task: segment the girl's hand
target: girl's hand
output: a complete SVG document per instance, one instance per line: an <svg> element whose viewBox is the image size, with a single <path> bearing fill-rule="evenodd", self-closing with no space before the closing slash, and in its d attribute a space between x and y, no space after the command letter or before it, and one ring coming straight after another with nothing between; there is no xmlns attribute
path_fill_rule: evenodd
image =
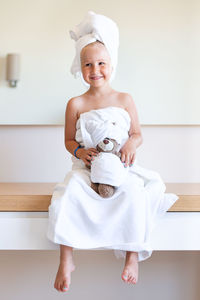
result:
<svg viewBox="0 0 200 300"><path fill-rule="evenodd" d="M94 148L85 149L83 148L79 148L76 153L77 157L81 159L85 164L87 166L91 166L91 161L94 159L93 156L97 156L97 155L99 152Z"/></svg>
<svg viewBox="0 0 200 300"><path fill-rule="evenodd" d="M134 140L130 138L129 138L122 148L121 147L120 153L121 151L121 160L124 164L125 162L125 167L130 166L132 166L135 160L136 154L136 144Z"/></svg>

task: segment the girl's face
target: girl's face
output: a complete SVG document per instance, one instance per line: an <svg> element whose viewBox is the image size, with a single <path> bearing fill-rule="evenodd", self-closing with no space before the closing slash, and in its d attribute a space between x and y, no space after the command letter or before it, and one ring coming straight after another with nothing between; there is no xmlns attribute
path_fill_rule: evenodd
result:
<svg viewBox="0 0 200 300"><path fill-rule="evenodd" d="M110 57L107 51L107 50L103 44L96 42L91 44L90 44L83 48L81 52L81 68L83 77L86 82L91 86L98 87L102 86L106 83L108 83L112 72L112 69Z"/></svg>

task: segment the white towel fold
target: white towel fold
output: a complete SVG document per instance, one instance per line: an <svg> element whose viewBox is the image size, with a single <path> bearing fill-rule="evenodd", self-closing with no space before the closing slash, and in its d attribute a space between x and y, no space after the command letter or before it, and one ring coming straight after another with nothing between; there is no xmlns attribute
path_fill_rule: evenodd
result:
<svg viewBox="0 0 200 300"><path fill-rule="evenodd" d="M80 55L82 49L87 45L98 40L101 42L103 42L110 56L113 69L112 76L111 74L110 83L114 78L117 64L117 60L119 43L119 31L117 26L115 22L109 18L103 15L97 14L89 10L82 22L76 26L74 30L69 31L71 38L75 40L76 53L71 68L71 72L76 78L80 77L85 85L88 86L88 85L84 80L82 76L81 70L81 66Z"/></svg>

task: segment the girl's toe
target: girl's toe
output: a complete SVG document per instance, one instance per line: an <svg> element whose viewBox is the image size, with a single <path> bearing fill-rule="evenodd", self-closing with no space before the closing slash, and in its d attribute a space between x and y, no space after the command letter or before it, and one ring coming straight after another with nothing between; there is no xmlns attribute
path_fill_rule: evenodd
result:
<svg viewBox="0 0 200 300"><path fill-rule="evenodd" d="M57 289L60 293L62 290L61 291L61 286L58 282L57 287Z"/></svg>
<svg viewBox="0 0 200 300"><path fill-rule="evenodd" d="M136 284L136 278L133 277L132 282L134 284Z"/></svg>
<svg viewBox="0 0 200 300"><path fill-rule="evenodd" d="M128 277L128 272L123 272L122 275L122 279L126 282L127 282L129 278Z"/></svg>
<svg viewBox="0 0 200 300"><path fill-rule="evenodd" d="M68 290L68 285L66 281L66 279L63 284L62 291L64 292Z"/></svg>
<svg viewBox="0 0 200 300"><path fill-rule="evenodd" d="M54 284L54 288L59 291L59 285L56 281Z"/></svg>
<svg viewBox="0 0 200 300"><path fill-rule="evenodd" d="M133 278L132 276L129 276L128 283L131 283Z"/></svg>

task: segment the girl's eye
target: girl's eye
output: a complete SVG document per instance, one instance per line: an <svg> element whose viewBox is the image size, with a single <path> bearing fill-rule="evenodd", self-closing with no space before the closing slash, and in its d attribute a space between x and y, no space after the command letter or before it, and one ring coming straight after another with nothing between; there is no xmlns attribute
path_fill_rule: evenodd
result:
<svg viewBox="0 0 200 300"><path fill-rule="evenodd" d="M90 66L92 64L88 63L87 62L86 66Z"/></svg>
<svg viewBox="0 0 200 300"><path fill-rule="evenodd" d="M99 62L99 65L103 65L105 63L103 62Z"/></svg>

